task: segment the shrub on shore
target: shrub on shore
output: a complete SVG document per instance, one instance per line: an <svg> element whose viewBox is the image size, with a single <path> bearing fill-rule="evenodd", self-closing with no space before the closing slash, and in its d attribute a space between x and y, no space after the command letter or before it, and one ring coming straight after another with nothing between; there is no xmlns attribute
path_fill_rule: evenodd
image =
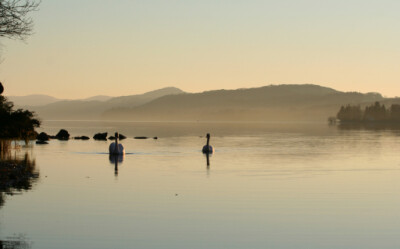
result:
<svg viewBox="0 0 400 249"><path fill-rule="evenodd" d="M4 96L0 95L0 139L22 139L26 141L26 142L31 139L35 139L36 135L35 128L39 127L41 123L35 116L34 112L27 110L20 109L14 110L13 107L14 107L13 103L8 101ZM0 144L0 146L0 152L2 149Z"/></svg>

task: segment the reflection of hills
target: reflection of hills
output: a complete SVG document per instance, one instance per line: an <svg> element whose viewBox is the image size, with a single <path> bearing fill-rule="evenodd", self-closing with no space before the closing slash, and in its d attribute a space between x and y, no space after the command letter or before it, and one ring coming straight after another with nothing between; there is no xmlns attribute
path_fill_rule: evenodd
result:
<svg viewBox="0 0 400 249"><path fill-rule="evenodd" d="M60 101L43 106L29 108L36 111L41 118L48 119L59 119L63 120L74 119L84 119L82 120L98 119L104 111L114 108L124 107L128 106L133 107L141 105L163 96L171 94L178 94L183 92L180 89L169 87L145 93L145 94L116 97L109 99L105 101L101 101L101 96L99 96L84 100L70 100Z"/></svg>
<svg viewBox="0 0 400 249"><path fill-rule="evenodd" d="M325 120L328 116L336 114L341 105L350 103L355 104L370 103L375 101L384 99L380 94L374 93L363 94L354 92L342 92L329 88L313 85L272 85L266 87L246 89L209 91L201 93L172 95L161 97L141 106L133 107L117 108L105 112L103 117L109 119L121 119L154 121L158 120L163 121L167 120L174 121L192 121L196 120L205 121L275 121L293 120Z"/></svg>

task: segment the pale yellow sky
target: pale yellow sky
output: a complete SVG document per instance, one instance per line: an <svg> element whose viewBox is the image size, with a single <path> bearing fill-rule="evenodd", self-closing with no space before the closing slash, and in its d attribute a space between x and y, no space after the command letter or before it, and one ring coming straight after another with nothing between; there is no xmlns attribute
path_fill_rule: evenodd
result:
<svg viewBox="0 0 400 249"><path fill-rule="evenodd" d="M197 92L214 89L230 89L262 86L272 84L300 84L309 83L322 85L344 91L379 92L386 96L400 96L400 31L400 17L396 10L400 9L400 1L388 0L353 0L319 1L315 0L253 1L176 1L165 1L91 0L79 1L43 0L39 11L33 15L35 23L35 34L28 39L26 43L12 40L1 40L2 46L0 70L0 79L6 87L6 95L46 94L61 98L82 98L101 94L115 96L141 93L169 86L174 86L190 92Z"/></svg>

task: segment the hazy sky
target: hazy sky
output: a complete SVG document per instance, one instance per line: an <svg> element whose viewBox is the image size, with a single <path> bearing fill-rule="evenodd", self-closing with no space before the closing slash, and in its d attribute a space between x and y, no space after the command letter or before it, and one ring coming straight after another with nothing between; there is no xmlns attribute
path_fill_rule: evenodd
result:
<svg viewBox="0 0 400 249"><path fill-rule="evenodd" d="M158 0L113 0L42 0L40 10L33 15L36 33L24 42L2 39L0 78L6 88L6 95L22 95L42 93L62 98L78 98L102 94L115 96L140 93L168 86L176 86L186 91L193 92L215 89L230 89L277 84L295 84L310 83L322 85L345 91L380 92L387 96L400 96L400 0L239 0Z"/></svg>

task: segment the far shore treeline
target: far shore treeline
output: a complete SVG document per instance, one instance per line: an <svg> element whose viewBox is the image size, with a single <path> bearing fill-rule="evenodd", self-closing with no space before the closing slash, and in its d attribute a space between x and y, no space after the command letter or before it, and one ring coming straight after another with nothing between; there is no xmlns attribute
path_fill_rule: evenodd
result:
<svg viewBox="0 0 400 249"><path fill-rule="evenodd" d="M375 122L386 123L390 122L391 123L395 123L400 122L400 104L393 104L388 108L383 104L379 102L375 102L373 105L366 106L364 110L361 109L360 105L350 105L342 106L337 114L337 119L339 119L341 123L353 123L357 122L358 123L362 122L368 123Z"/></svg>

